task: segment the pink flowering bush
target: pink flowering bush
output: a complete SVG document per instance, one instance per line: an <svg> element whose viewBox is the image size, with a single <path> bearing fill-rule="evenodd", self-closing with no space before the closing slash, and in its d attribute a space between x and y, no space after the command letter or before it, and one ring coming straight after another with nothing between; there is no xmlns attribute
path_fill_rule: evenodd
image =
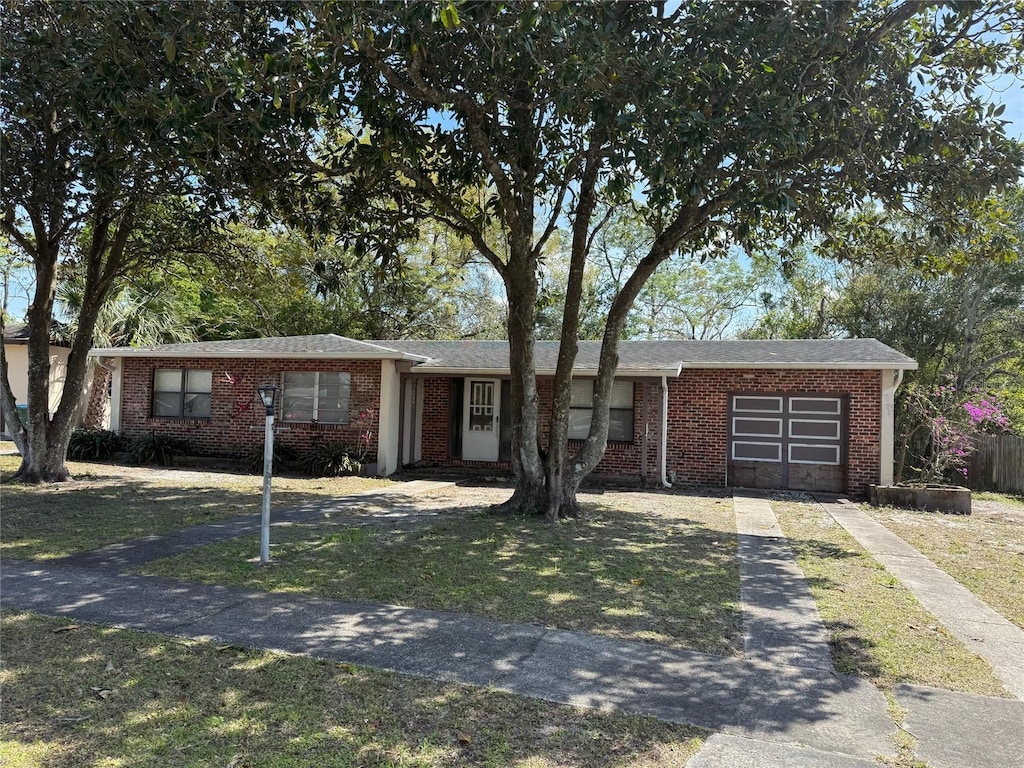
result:
<svg viewBox="0 0 1024 768"><path fill-rule="evenodd" d="M364 463L372 452L374 433L373 428L375 424L376 409L369 407L362 408L356 421L359 432L355 454L357 459L360 463Z"/></svg>
<svg viewBox="0 0 1024 768"><path fill-rule="evenodd" d="M915 425L914 432L922 433L925 439L920 441L914 468L924 482L940 482L958 477L968 477L969 459L975 449L974 438L981 434L1003 432L1009 427L1009 420L997 399L977 389L961 390L949 383L930 390L914 385L909 385L904 399L905 407Z"/></svg>

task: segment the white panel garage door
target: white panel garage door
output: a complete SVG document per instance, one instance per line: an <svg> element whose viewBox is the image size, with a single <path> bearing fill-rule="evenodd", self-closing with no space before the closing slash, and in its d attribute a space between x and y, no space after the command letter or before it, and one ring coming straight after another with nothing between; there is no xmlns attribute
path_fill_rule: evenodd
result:
<svg viewBox="0 0 1024 768"><path fill-rule="evenodd" d="M733 486L838 492L845 491L846 470L845 398L829 395L780 393L776 394L735 394L730 397L728 454L729 464L729 484Z"/></svg>

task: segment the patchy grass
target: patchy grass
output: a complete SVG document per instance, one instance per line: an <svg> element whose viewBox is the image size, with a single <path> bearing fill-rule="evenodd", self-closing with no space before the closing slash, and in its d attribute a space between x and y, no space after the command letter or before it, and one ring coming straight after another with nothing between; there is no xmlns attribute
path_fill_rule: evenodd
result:
<svg viewBox="0 0 1024 768"><path fill-rule="evenodd" d="M773 500L772 506L805 574L823 621L830 632L830 646L837 671L870 679L884 690L891 690L895 684L906 682L980 694L1007 696L1004 689L987 664L961 644L916 598L878 563L817 504Z"/></svg>
<svg viewBox="0 0 1024 768"><path fill-rule="evenodd" d="M593 766L597 768L668 768L685 764L708 732L647 718L599 713L551 704L484 689L428 681L306 658L186 641L156 635L87 626L61 631L69 623L21 613L4 617L3 716L0 726L0 763L11 768L45 765L51 768L70 768L85 765L149 767L223 766L256 768L379 766L429 768L444 766Z"/></svg>
<svg viewBox="0 0 1024 768"><path fill-rule="evenodd" d="M732 654L742 647L738 568L731 501L682 494L613 492L580 495L588 517L551 525L536 519L489 516L459 498L464 489L456 489L448 505L465 513L427 527L356 528L326 525L293 526L274 534L271 568L260 567L248 561L255 549L253 539L238 539L146 565L144 573L273 591L297 592L337 599L366 600L422 608L462 612L506 621L531 623L720 654ZM468 498L480 505L479 494Z"/></svg>
<svg viewBox="0 0 1024 768"><path fill-rule="evenodd" d="M1012 506L1013 507L1024 508L1024 496L1020 495L1009 494L984 491L972 491L972 500L977 501L995 502Z"/></svg>
<svg viewBox="0 0 1024 768"><path fill-rule="evenodd" d="M0 554L8 558L51 559L121 540L162 533L195 524L259 512L262 496L261 477L222 472L167 470L93 463L68 462L75 481L33 487L10 480L20 464L19 456L0 456L3 514L0 523ZM272 498L275 508L387 485L387 481L354 477L326 479L275 477Z"/></svg>
<svg viewBox="0 0 1024 768"><path fill-rule="evenodd" d="M978 512L969 516L950 515L889 508L868 508L868 512L877 520L917 549L996 611L1024 629L1024 514L1008 515L992 512Z"/></svg>

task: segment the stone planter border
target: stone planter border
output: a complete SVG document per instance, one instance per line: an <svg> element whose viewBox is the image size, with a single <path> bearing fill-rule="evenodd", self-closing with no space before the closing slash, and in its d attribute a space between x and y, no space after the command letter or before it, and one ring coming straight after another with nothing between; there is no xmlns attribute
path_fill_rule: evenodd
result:
<svg viewBox="0 0 1024 768"><path fill-rule="evenodd" d="M874 506L888 506L967 515L971 514L971 490L965 487L940 485L918 486L907 485L893 486L877 486L870 486L869 501Z"/></svg>

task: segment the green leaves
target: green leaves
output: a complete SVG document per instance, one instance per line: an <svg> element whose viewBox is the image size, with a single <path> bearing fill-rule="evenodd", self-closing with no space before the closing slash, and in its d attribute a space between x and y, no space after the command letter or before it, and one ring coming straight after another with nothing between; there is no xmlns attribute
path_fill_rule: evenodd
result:
<svg viewBox="0 0 1024 768"><path fill-rule="evenodd" d="M460 18L454 3L448 3L440 10L440 21L445 29L452 29L460 25Z"/></svg>

